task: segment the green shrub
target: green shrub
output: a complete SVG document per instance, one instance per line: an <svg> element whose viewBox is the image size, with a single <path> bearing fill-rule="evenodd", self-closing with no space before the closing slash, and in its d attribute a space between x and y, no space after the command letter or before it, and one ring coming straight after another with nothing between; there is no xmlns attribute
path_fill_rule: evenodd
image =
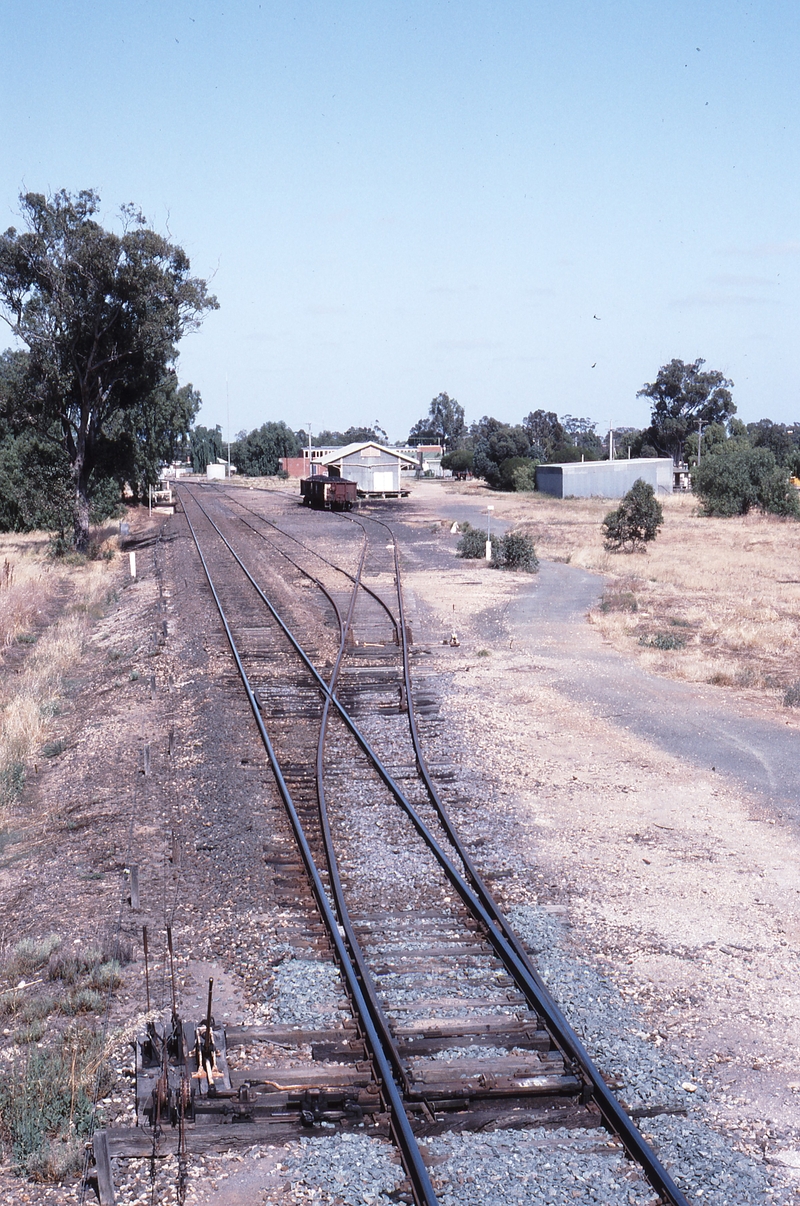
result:
<svg viewBox="0 0 800 1206"><path fill-rule="evenodd" d="M458 450L445 454L442 458L441 465L444 470L448 469L455 474L471 473L473 469L473 454L471 450L463 449Z"/></svg>
<svg viewBox="0 0 800 1206"><path fill-rule="evenodd" d="M103 1009L105 1002L103 995L92 988L79 988L70 992L60 1003L61 1012L68 1016L73 1016L86 1013L99 1012Z"/></svg>
<svg viewBox="0 0 800 1206"><path fill-rule="evenodd" d="M535 573L539 564L533 543L530 538L523 534L513 531L492 541L492 565L496 568L503 568Z"/></svg>
<svg viewBox="0 0 800 1206"><path fill-rule="evenodd" d="M630 552L643 549L646 544L656 538L659 529L663 524L663 509L657 500L652 486L639 477L623 498L618 509L607 514L603 522L605 548L615 552L624 549Z"/></svg>
<svg viewBox="0 0 800 1206"><path fill-rule="evenodd" d="M529 492L535 490L536 486L536 468L535 464L531 463L530 464L517 467L512 474L512 489L516 492Z"/></svg>
<svg viewBox="0 0 800 1206"><path fill-rule="evenodd" d="M22 792L25 781L25 767L23 762L19 760L14 760L0 770L0 806L11 804Z"/></svg>
<svg viewBox="0 0 800 1206"><path fill-rule="evenodd" d="M686 643L686 639L673 633L658 633L653 635L640 637L639 644L643 646L655 648L662 650L671 650L683 648Z"/></svg>
<svg viewBox="0 0 800 1206"><path fill-rule="evenodd" d="M102 1040L85 1026L71 1025L56 1041L53 1047L27 1050L17 1063L7 1068L0 1082L0 1118L9 1141L14 1165L18 1171L39 1180L59 1180L69 1171L77 1171L82 1162L82 1138L89 1133L95 1082L99 1072L101 1092L108 1086L108 1074L104 1064Z"/></svg>
<svg viewBox="0 0 800 1206"><path fill-rule="evenodd" d="M25 939L18 943L3 970L8 979L15 981L28 976L40 970L50 962L51 958L61 945L61 938L54 933L41 940Z"/></svg>
<svg viewBox="0 0 800 1206"><path fill-rule="evenodd" d="M485 558L485 547L487 539L486 531L474 528L466 523L462 535L457 544L456 549L458 555L463 558L470 559Z"/></svg>
<svg viewBox="0 0 800 1206"><path fill-rule="evenodd" d="M536 463L528 457L515 456L504 460L499 467L499 488L506 491L531 490L535 488L535 471ZM516 485L518 479L522 484Z"/></svg>
<svg viewBox="0 0 800 1206"><path fill-rule="evenodd" d="M603 597L600 603L600 610L605 613L616 611L625 611L634 613L638 611L638 602L635 594L631 591L621 591L619 592L607 592Z"/></svg>
<svg viewBox="0 0 800 1206"><path fill-rule="evenodd" d="M774 514L800 518L800 504L796 491L791 484L788 469L777 465L772 451L764 447L745 447L723 448L707 456L692 471L691 477L693 490L702 503L703 513L710 516L727 517L746 514L755 507Z"/></svg>
<svg viewBox="0 0 800 1206"><path fill-rule="evenodd" d="M795 680L786 690L784 696L784 705L788 707L800 707L800 680Z"/></svg>

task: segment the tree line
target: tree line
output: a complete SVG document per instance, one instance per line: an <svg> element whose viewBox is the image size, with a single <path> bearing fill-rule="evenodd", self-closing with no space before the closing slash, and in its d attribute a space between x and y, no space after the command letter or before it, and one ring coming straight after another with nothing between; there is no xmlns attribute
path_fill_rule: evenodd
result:
<svg viewBox="0 0 800 1206"><path fill-rule="evenodd" d="M671 457L676 465L688 463L692 484L706 514L723 515L743 514L756 506L773 513L800 517L797 492L792 482L800 480L800 422L788 425L764 419L746 425L737 418L731 382L718 370L707 370L703 359L690 362L674 359L660 368L654 382L646 382L636 395L651 401L651 422L645 429L619 428L601 438L593 420L538 409L529 413L519 425L486 416L468 426L462 406L443 392L431 401L428 412L409 432L409 443L435 442L447 449L441 464L456 473L471 472L495 488L516 491L534 490L536 464L634 457Z"/></svg>
<svg viewBox="0 0 800 1206"><path fill-rule="evenodd" d="M0 238L0 311L19 347L0 353L0 530L44 528L59 533L61 542L82 551L88 547L89 525L111 515L125 496L138 500L157 479L164 463L188 459L197 473L226 455L244 475L275 475L282 457L298 456L310 436L280 420L238 434L228 450L220 429L195 424L202 400L191 384L180 385L177 374L178 343L219 306L204 281L193 275L185 251L148 227L144 217L132 204L121 208L117 231L106 230L97 219L101 199L91 189L72 195L63 190L50 196L27 192L19 200L26 229L9 228ZM699 359L689 362L674 359L637 393L651 401L651 423L646 429L618 428L611 439L599 435L594 420L539 408L515 425L486 414L468 426L462 405L443 391L409 431L409 444L435 443L445 448L443 467L480 476L492 487L511 490L534 489L536 463L629 456L668 456L691 463L693 485L708 513L734 515L756 506L783 514L796 514L798 497L789 479L800 477L800 428L764 420L746 425L737 420L731 381ZM320 431L310 441L317 447L368 441L387 442L386 431L376 422L373 426Z"/></svg>

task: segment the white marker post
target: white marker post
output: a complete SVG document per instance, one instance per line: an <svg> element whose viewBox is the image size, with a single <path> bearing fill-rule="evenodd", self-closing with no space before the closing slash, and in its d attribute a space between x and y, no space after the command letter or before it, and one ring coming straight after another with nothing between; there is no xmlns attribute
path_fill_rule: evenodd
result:
<svg viewBox="0 0 800 1206"><path fill-rule="evenodd" d="M485 557L487 562L491 561L492 554L491 531L491 513L494 509L493 505L487 505L487 539L485 545Z"/></svg>
<svg viewBox="0 0 800 1206"><path fill-rule="evenodd" d="M136 577L136 555L135 551L130 551L129 556L130 574L133 579L137 578Z"/></svg>

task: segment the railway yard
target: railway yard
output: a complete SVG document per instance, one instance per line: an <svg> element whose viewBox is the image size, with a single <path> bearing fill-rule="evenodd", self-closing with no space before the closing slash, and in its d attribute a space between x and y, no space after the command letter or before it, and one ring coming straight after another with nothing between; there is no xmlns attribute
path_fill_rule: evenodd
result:
<svg viewBox="0 0 800 1206"><path fill-rule="evenodd" d="M468 503L424 490L403 504L368 503L348 515L310 511L288 490L184 483L174 516L138 520L126 548L136 552L136 578L118 560L108 571L116 587L64 695L63 750L42 769L12 822L0 865L5 946L55 933L63 946L99 941L125 963L102 1020L110 1067L84 1181L35 1186L2 1172L0 1201L160 1203L447 1203L711 1203L715 1206L800 1201L800 1009L797 815L780 791L761 795L734 774L650 736L579 679L589 665L636 704L641 674L631 659L602 663L603 636L584 619L603 582L547 561L535 579L456 559L452 521ZM708 687L666 697L665 713L720 708ZM779 724L753 703L729 704L732 724ZM8 1028L1 1057L10 1068L16 1051ZM798 731L781 720L789 754Z"/></svg>

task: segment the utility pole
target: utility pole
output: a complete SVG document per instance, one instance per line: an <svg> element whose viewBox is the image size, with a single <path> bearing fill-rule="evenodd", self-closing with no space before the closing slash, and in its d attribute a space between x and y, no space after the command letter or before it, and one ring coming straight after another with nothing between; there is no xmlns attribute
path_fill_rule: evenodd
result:
<svg viewBox="0 0 800 1206"><path fill-rule="evenodd" d="M699 467L701 460L701 454L702 432L702 420L698 420L698 450L697 463Z"/></svg>
<svg viewBox="0 0 800 1206"><path fill-rule="evenodd" d="M229 479L231 475L231 455L230 450L231 446L230 415L229 392L228 374L226 371L226 401L227 423L227 445L228 449L227 466L227 475Z"/></svg>
<svg viewBox="0 0 800 1206"><path fill-rule="evenodd" d="M312 425L309 421L306 425L308 430L308 476L312 476L312 461L311 457L312 443Z"/></svg>

